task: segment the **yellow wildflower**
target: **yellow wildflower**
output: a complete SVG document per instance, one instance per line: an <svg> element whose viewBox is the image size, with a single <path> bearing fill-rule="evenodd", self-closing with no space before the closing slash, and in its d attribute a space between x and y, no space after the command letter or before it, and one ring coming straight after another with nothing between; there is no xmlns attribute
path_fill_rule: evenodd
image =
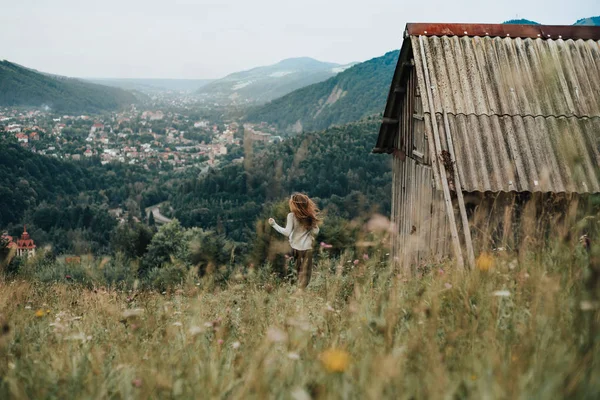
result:
<svg viewBox="0 0 600 400"><path fill-rule="evenodd" d="M350 363L350 357L349 353L344 350L338 349L330 349L325 351L320 355L320 359L323 365L328 372L344 372L348 367Z"/></svg>
<svg viewBox="0 0 600 400"><path fill-rule="evenodd" d="M494 260L492 256L488 253L483 252L478 258L477 257L476 264L477 268L482 271L487 271L494 267Z"/></svg>
<svg viewBox="0 0 600 400"><path fill-rule="evenodd" d="M44 310L40 309L36 311L35 316L39 318L39 317L43 317L45 314Z"/></svg>

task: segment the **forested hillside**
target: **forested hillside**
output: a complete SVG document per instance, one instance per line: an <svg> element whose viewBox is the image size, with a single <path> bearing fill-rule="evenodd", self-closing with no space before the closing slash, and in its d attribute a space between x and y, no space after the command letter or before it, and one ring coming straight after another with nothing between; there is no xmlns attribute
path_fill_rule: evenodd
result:
<svg viewBox="0 0 600 400"><path fill-rule="evenodd" d="M382 56L356 65L323 82L312 85L296 91L249 112L247 119L256 122L266 122L274 124L283 130L294 132L323 130L334 125L339 125L359 120L363 117L382 112L385 106L390 84L397 61L399 52L394 50Z"/></svg>
<svg viewBox="0 0 600 400"><path fill-rule="evenodd" d="M284 200L294 191L303 191L318 199L319 205L327 210L329 216L336 216L348 219L377 210L381 212L390 212L391 169L390 158L370 153L378 133L378 121L372 120L329 129L323 132L298 136L253 155L248 150L243 164L232 165L220 170L212 170L203 178L184 181L170 199L172 207L176 210L175 215L186 226L214 227L237 241L249 241L254 233L254 224L269 203Z"/></svg>
<svg viewBox="0 0 600 400"><path fill-rule="evenodd" d="M39 243L51 243L57 252L71 251L78 246L88 246L89 250L100 251L108 246L112 229L116 226L116 219L108 213L109 209L125 204L132 209L133 214L141 217L140 210L147 203L164 200L157 190L154 174L141 168L122 164L109 164L102 167L98 160L74 163L34 154L14 144L10 144L0 141L0 227L8 227L12 234L18 234L24 222L30 225L28 229Z"/></svg>
<svg viewBox="0 0 600 400"><path fill-rule="evenodd" d="M137 102L137 98L131 93L118 88L94 84L75 79L44 74L38 72L7 61L0 61L0 106L31 106L38 107L47 106L56 112L65 113L94 113L118 109L124 106Z"/></svg>

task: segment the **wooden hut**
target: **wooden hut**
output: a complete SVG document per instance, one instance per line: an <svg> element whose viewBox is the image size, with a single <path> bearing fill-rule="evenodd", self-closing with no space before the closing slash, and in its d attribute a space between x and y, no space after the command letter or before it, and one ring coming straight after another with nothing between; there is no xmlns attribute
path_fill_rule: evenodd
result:
<svg viewBox="0 0 600 400"><path fill-rule="evenodd" d="M432 259L455 256L459 265L472 264L478 252L492 246L488 237L483 237L477 224L475 211L485 203L494 205L487 215L487 221L504 227L502 240L506 241L509 222L519 217L511 214L526 199L540 201L559 198L564 211L569 208L569 203L578 196L600 192L600 27L573 26L459 24L417 24L407 24L403 42L374 152L393 154L392 222L396 233L392 242L394 259L406 266Z"/></svg>

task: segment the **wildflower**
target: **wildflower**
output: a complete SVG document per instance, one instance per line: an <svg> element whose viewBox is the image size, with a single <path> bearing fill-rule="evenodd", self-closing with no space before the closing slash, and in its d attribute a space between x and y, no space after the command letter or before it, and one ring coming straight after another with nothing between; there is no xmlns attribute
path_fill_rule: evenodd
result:
<svg viewBox="0 0 600 400"><path fill-rule="evenodd" d="M358 259L355 259L353 262L354 265L358 265L359 261Z"/></svg>
<svg viewBox="0 0 600 400"><path fill-rule="evenodd" d="M473 381L477 380L477 375L473 375L475 374L471 375L471 380Z"/></svg>
<svg viewBox="0 0 600 400"><path fill-rule="evenodd" d="M24 307L25 309L30 310L32 307L28 305Z"/></svg>
<svg viewBox="0 0 600 400"><path fill-rule="evenodd" d="M293 400L310 400L312 397L302 388L296 388L291 392L291 396Z"/></svg>
<svg viewBox="0 0 600 400"><path fill-rule="evenodd" d="M203 332L203 330L202 328L197 326L194 326L189 329L189 334L192 336L196 336L201 333Z"/></svg>
<svg viewBox="0 0 600 400"><path fill-rule="evenodd" d="M71 275L65 275L65 277L67 280L71 280L72 279Z"/></svg>
<svg viewBox="0 0 600 400"><path fill-rule="evenodd" d="M369 255L365 253L364 255L363 253L363 260L369 260Z"/></svg>
<svg viewBox="0 0 600 400"><path fill-rule="evenodd" d="M46 309L46 313L48 314L52 311L50 309Z"/></svg>
<svg viewBox="0 0 600 400"><path fill-rule="evenodd" d="M44 310L39 309L39 310L36 311L35 316L39 318L44 316L45 314Z"/></svg>
<svg viewBox="0 0 600 400"><path fill-rule="evenodd" d="M299 360L300 358L299 354L295 352L289 352L287 355L288 359L295 360Z"/></svg>
<svg viewBox="0 0 600 400"><path fill-rule="evenodd" d="M588 311L593 310L598 308L598 303L596 302L585 300L580 302L580 309L583 311Z"/></svg>
<svg viewBox="0 0 600 400"><path fill-rule="evenodd" d="M498 290L500 291L495 291L491 294L493 294L493 296L502 297L508 297L510 296L510 292L507 290Z"/></svg>
<svg viewBox="0 0 600 400"><path fill-rule="evenodd" d="M132 386L138 388L142 386L142 380L140 378L136 378L132 380Z"/></svg>
<svg viewBox="0 0 600 400"><path fill-rule="evenodd" d="M267 331L267 339L272 342L285 342L287 339L287 333L278 328L274 327L270 327Z"/></svg>
<svg viewBox="0 0 600 400"><path fill-rule="evenodd" d="M487 271L492 268L494 264L494 260L492 256L488 253L483 252L478 258L477 257L476 264L477 268L481 271Z"/></svg>
<svg viewBox="0 0 600 400"><path fill-rule="evenodd" d="M93 337L89 336L86 336L82 332L75 334L71 335L66 338L67 340L71 340L85 342L88 340L89 340Z"/></svg>
<svg viewBox="0 0 600 400"><path fill-rule="evenodd" d="M135 309L128 309L124 311L122 315L124 319L135 318L133 317L141 316L144 312L144 310L139 308Z"/></svg>
<svg viewBox="0 0 600 400"><path fill-rule="evenodd" d="M450 289L452 288L452 284L448 283L444 283L446 284L444 285L446 289Z"/></svg>
<svg viewBox="0 0 600 400"><path fill-rule="evenodd" d="M325 351L320 355L320 359L324 367L327 371L331 373L338 372L344 372L348 367L350 363L350 357L349 353L344 350L332 348Z"/></svg>
<svg viewBox="0 0 600 400"><path fill-rule="evenodd" d="M221 345L225 342L224 341L223 339L218 339L218 341L217 341L219 345Z"/></svg>
<svg viewBox="0 0 600 400"><path fill-rule="evenodd" d="M234 349L238 349L241 345L242 344L238 341L236 341L232 343L232 348Z"/></svg>
<svg viewBox="0 0 600 400"><path fill-rule="evenodd" d="M333 246L333 245L325 243L326 242L321 242L320 244L321 248L328 249L328 248L332 248Z"/></svg>
<svg viewBox="0 0 600 400"><path fill-rule="evenodd" d="M178 321L176 322L175 322L171 325L181 327L182 325L182 323Z"/></svg>
<svg viewBox="0 0 600 400"><path fill-rule="evenodd" d="M438 272L441 276L442 275L446 272L441 268L439 268Z"/></svg>

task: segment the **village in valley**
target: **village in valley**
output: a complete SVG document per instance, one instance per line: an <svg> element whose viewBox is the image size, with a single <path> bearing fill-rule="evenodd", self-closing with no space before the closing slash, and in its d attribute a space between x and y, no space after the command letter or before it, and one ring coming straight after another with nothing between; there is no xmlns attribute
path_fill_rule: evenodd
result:
<svg viewBox="0 0 600 400"><path fill-rule="evenodd" d="M269 144L282 141L282 137L264 124L238 123L234 121L223 121L219 118L195 118L190 114L199 114L184 108L173 111L171 106L169 111L154 107L150 111L133 106L124 111L101 115L57 115L48 110L38 109L0 108L0 136L18 143L23 147L35 153L67 160L79 161L96 157L104 164L114 162L140 165L146 168L181 169L197 166L205 170L210 168L243 161L242 145L244 140Z"/></svg>

